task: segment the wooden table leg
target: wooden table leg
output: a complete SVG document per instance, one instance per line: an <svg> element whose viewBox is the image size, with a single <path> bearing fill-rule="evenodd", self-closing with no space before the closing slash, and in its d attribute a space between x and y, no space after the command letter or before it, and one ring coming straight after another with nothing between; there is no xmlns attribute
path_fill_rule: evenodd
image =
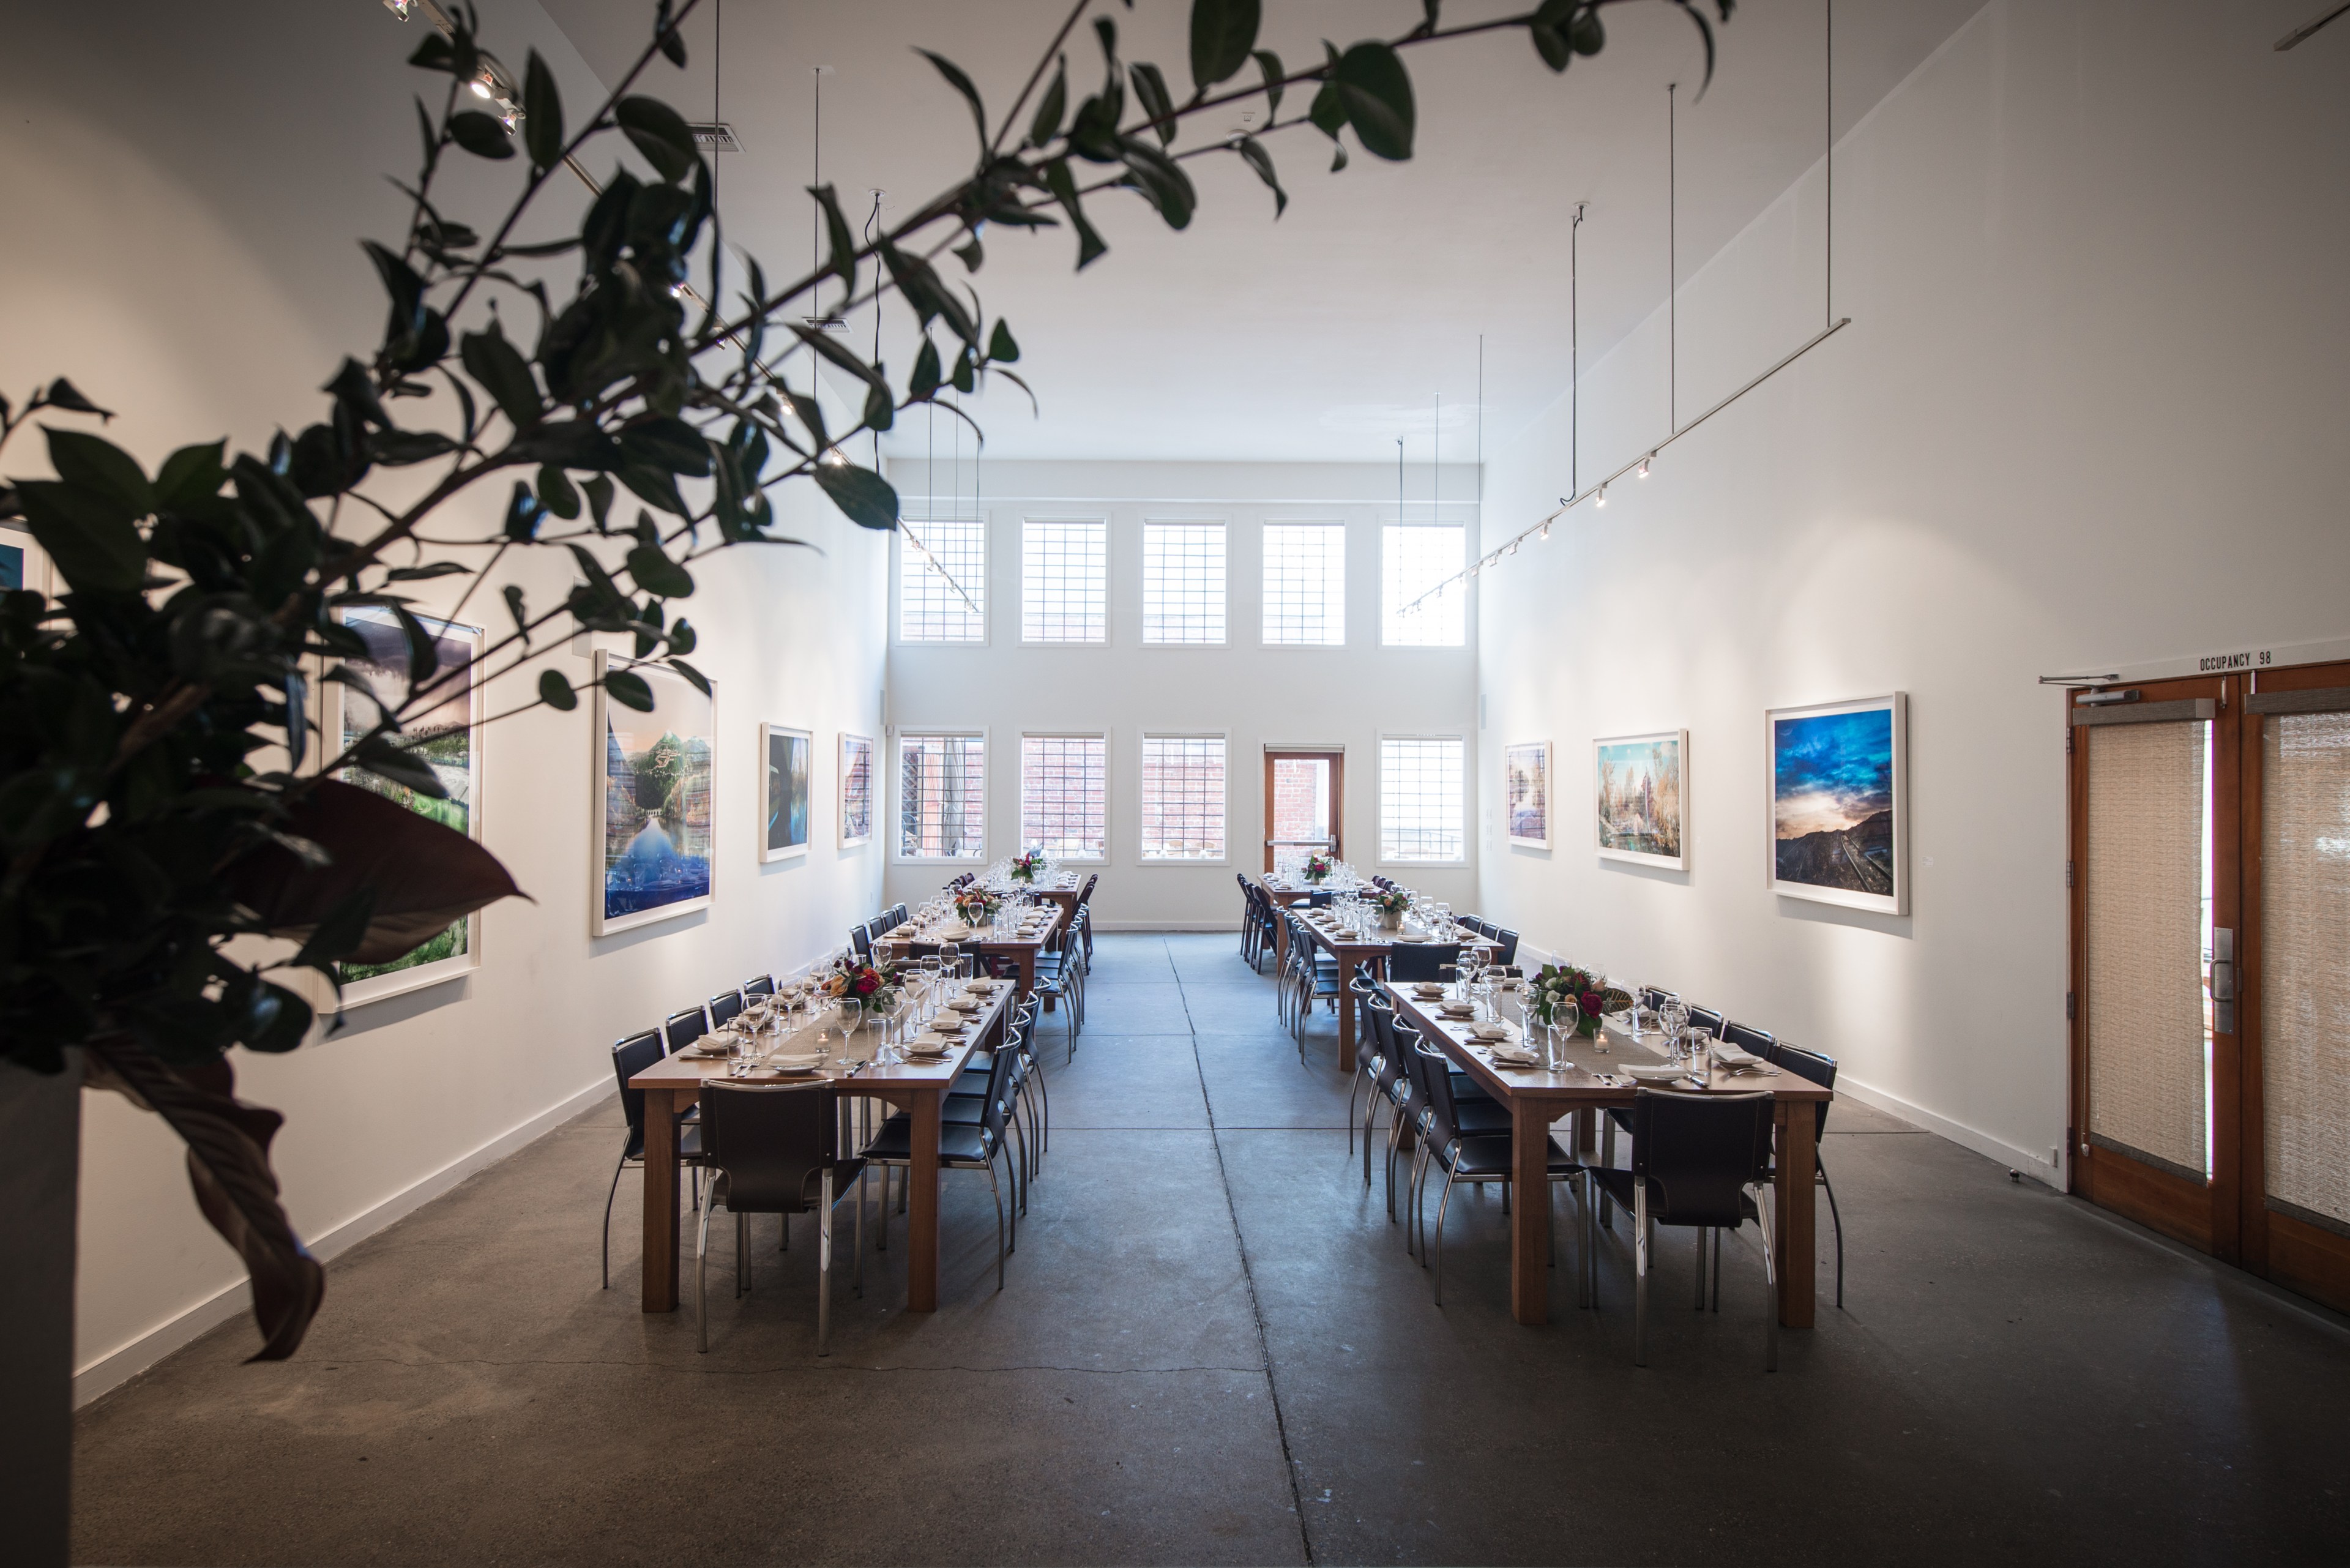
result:
<svg viewBox="0 0 2350 1568"><path fill-rule="evenodd" d="M1526 1325L1548 1323L1548 1257L1551 1214L1547 1155L1551 1114L1544 1103L1528 1097L1513 1101L1513 1157L1515 1190L1512 1214L1512 1310L1514 1320Z"/></svg>
<svg viewBox="0 0 2350 1568"><path fill-rule="evenodd" d="M1277 916L1275 925L1275 949L1277 966L1277 973L1285 971L1288 940L1288 928L1286 919L1279 917L1284 911L1284 907L1276 905Z"/></svg>
<svg viewBox="0 0 2350 1568"><path fill-rule="evenodd" d="M680 1173L676 1116L680 1108L674 1091L649 1087L644 1093L643 1241L641 1272L641 1310L646 1313L669 1313L678 1306L680 1226L679 1222Z"/></svg>
<svg viewBox="0 0 2350 1568"><path fill-rule="evenodd" d="M1357 1064L1357 1044L1355 997L1342 966L1342 971L1336 997L1336 1012L1339 1035L1339 1071L1350 1075L1355 1072Z"/></svg>
<svg viewBox="0 0 2350 1568"><path fill-rule="evenodd" d="M1035 949L1023 946L1017 953L1017 962L1020 990L1023 997L1034 995L1035 988Z"/></svg>
<svg viewBox="0 0 2350 1568"><path fill-rule="evenodd" d="M937 1311L939 1270L940 1143L942 1090L915 1093L908 1108L910 1121L911 1165L908 1174L910 1184L909 1209L908 1311L929 1313Z"/></svg>
<svg viewBox="0 0 2350 1568"><path fill-rule="evenodd" d="M1785 1328L1808 1329L1814 1325L1816 1287L1816 1111L1813 1104L1782 1100L1775 1106L1776 1158L1777 1168L1774 1225L1775 1264L1778 1276L1780 1324Z"/></svg>

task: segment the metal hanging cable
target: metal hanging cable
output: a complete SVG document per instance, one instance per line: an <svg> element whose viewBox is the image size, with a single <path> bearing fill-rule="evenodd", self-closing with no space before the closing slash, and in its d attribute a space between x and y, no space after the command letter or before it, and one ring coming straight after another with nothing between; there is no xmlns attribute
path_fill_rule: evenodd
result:
<svg viewBox="0 0 2350 1568"><path fill-rule="evenodd" d="M1669 232L1668 262L1669 369L1669 431L1677 431L1677 304L1678 284L1677 255L1677 83L1669 84Z"/></svg>

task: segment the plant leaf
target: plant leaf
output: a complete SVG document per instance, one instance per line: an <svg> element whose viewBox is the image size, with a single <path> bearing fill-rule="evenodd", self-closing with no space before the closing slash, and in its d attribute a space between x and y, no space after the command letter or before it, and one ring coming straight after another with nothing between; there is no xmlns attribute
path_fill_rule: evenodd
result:
<svg viewBox="0 0 2350 1568"><path fill-rule="evenodd" d="M628 553L627 563L630 575L641 589L663 598L690 597L695 586L689 573L655 545L638 545Z"/></svg>
<svg viewBox="0 0 2350 1568"><path fill-rule="evenodd" d="M1285 211L1287 197L1279 182L1272 159L1261 143L1252 137L1242 137L1236 145L1238 153L1276 196L1276 219Z"/></svg>
<svg viewBox="0 0 2350 1568"><path fill-rule="evenodd" d="M131 517L117 504L80 487L56 482L27 480L16 484L17 498L33 534L73 589L122 593L137 592L145 576L146 545Z"/></svg>
<svg viewBox="0 0 2350 1568"><path fill-rule="evenodd" d="M462 110L449 117L449 129L452 138L464 150L485 159L502 161L515 156L513 138L500 119L487 113L474 110Z"/></svg>
<svg viewBox="0 0 2350 1568"><path fill-rule="evenodd" d="M653 698L649 684L640 677L629 670L608 670L603 683L608 698L636 711L650 711L654 706Z"/></svg>
<svg viewBox="0 0 2350 1568"><path fill-rule="evenodd" d="M156 510L156 495L144 472L129 454L103 438L78 431L43 427L51 462L61 481L99 493L125 508L134 518L147 515Z"/></svg>
<svg viewBox="0 0 2350 1568"><path fill-rule="evenodd" d="M988 348L988 357L991 361L1005 363L1016 362L1020 355L1019 348L1005 322L1000 317L993 325Z"/></svg>
<svg viewBox="0 0 2350 1568"><path fill-rule="evenodd" d="M1337 63L1333 81L1365 150L1388 161L1406 161L1411 157L1416 119L1413 94L1409 74L1396 51L1388 44L1374 40L1357 44L1346 51Z"/></svg>
<svg viewBox="0 0 2350 1568"><path fill-rule="evenodd" d="M894 488L878 473L852 463L816 463L814 476L837 508L853 522L866 528L885 531L895 527L899 515L899 499Z"/></svg>
<svg viewBox="0 0 2350 1568"><path fill-rule="evenodd" d="M494 320L485 331L466 333L461 340L461 358L468 374L489 393L519 432L538 422L544 412L544 401L529 364L504 335L501 327Z"/></svg>
<svg viewBox="0 0 2350 1568"><path fill-rule="evenodd" d="M1048 188L1066 211L1079 239L1078 271L1106 253L1107 247L1083 213L1075 182L1066 159L1056 159L1045 166L1044 172Z"/></svg>
<svg viewBox="0 0 2350 1568"><path fill-rule="evenodd" d="M1237 73L1251 57L1261 22L1261 0L1194 0L1190 21L1190 62L1194 85L1201 93Z"/></svg>
<svg viewBox="0 0 2350 1568"><path fill-rule="evenodd" d="M967 102L972 114L981 149L984 151L987 142L986 117L980 93L968 75L951 61L928 48L918 48L917 52L931 61L940 73Z"/></svg>
<svg viewBox="0 0 2350 1568"><path fill-rule="evenodd" d="M1162 145L1171 144L1177 129L1172 100L1162 73L1155 64L1139 61L1128 67L1136 93Z"/></svg>
<svg viewBox="0 0 2350 1568"><path fill-rule="evenodd" d="M541 701L550 707L562 711L568 711L577 708L578 699L571 682L557 670L548 670L541 671L537 685Z"/></svg>
<svg viewBox="0 0 2350 1568"><path fill-rule="evenodd" d="M808 193L819 203L830 248L827 270L832 275L838 277L853 296L858 282L858 247L849 225L839 207L832 185L807 187Z"/></svg>
<svg viewBox="0 0 2350 1568"><path fill-rule="evenodd" d="M1275 119L1284 91L1284 81L1286 73L1279 56L1272 50L1259 49L1252 53L1261 69L1267 103L1267 122L1269 126Z"/></svg>
<svg viewBox="0 0 2350 1568"><path fill-rule="evenodd" d="M112 411L100 408L85 396L67 379L60 377L54 379L43 392L39 400L47 405L77 412L98 415L104 421L114 417Z"/></svg>
<svg viewBox="0 0 2350 1568"><path fill-rule="evenodd" d="M533 165L542 171L551 169L560 158L565 140L563 111L558 89L553 73L535 48L529 55L525 75L524 100L524 134Z"/></svg>
<svg viewBox="0 0 2350 1568"><path fill-rule="evenodd" d="M1067 94L1066 73L1066 56L1062 54L1054 78L1039 103L1029 131L1028 141L1031 147L1042 148L1058 134L1066 113Z"/></svg>
<svg viewBox="0 0 2350 1568"><path fill-rule="evenodd" d="M624 98L615 109L615 119L629 140L663 178L673 182L681 181L700 161L689 127L678 112L660 100L639 95Z"/></svg>

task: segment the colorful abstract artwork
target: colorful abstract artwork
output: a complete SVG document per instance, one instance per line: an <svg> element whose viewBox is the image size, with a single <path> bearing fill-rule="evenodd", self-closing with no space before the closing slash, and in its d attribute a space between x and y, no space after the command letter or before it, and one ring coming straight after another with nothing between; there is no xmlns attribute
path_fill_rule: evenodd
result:
<svg viewBox="0 0 2350 1568"><path fill-rule="evenodd" d="M1505 811L1508 840L1512 844L1545 849L1550 847L1552 746L1547 741L1506 746L1504 753Z"/></svg>
<svg viewBox="0 0 2350 1568"><path fill-rule="evenodd" d="M714 699L664 665L632 661L600 649L596 653L596 728L603 762L596 826L600 896L593 905L593 932L599 936L674 918L709 907L712 900L715 734ZM603 681L615 670L639 677L650 697L650 710L639 711L612 699Z"/></svg>
<svg viewBox="0 0 2350 1568"><path fill-rule="evenodd" d="M1676 731L1596 740L1594 744L1596 849L1600 857L1681 870L1688 867L1688 731Z"/></svg>
<svg viewBox="0 0 2350 1568"><path fill-rule="evenodd" d="M1779 894L1890 913L1906 913L1906 696L1899 692L1850 702L1771 711L1766 716L1771 850L1769 886Z"/></svg>
<svg viewBox="0 0 2350 1568"><path fill-rule="evenodd" d="M809 846L812 737L809 732L770 724L761 724L761 754L763 761L761 860L764 862L806 856Z"/></svg>

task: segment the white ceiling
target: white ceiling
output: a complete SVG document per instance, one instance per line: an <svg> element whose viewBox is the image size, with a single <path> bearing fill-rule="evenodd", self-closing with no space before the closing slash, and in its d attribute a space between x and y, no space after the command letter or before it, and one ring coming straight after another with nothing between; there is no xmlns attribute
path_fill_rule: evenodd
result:
<svg viewBox="0 0 2350 1568"><path fill-rule="evenodd" d="M1568 377L1567 240L1573 202L1590 202L1581 242L1581 345L1586 365L1662 301L1667 285L1666 84L1679 81L1679 268L1687 276L1819 158L1825 134L1823 0L1749 0L1720 32L1720 60L1711 91L1691 103L1703 67L1696 30L1665 4L1611 8L1607 49L1555 78L1515 30L1411 50L1419 111L1417 157L1390 165L1359 153L1335 177L1320 133L1293 130L1270 142L1292 202L1276 223L1270 193L1232 157L1192 163L1202 207L1187 232L1173 233L1134 196L1107 192L1087 205L1111 251L1080 275L1066 228L1028 236L994 230L975 287L1017 334L1041 414L1008 386L972 404L993 458L1392 462L1399 432L1423 463L1439 397L1442 459L1473 457L1479 335L1484 336L1483 439L1500 441L1561 393ZM860 221L870 187L885 190L884 217L909 211L966 171L975 145L968 109L912 49L930 47L963 66L1000 117L1065 13L1062 0L870 0L801 5L705 0L686 27L691 64L681 72L659 62L647 85L693 119L712 114L713 58L722 66L719 108L745 145L720 161L720 199L730 238L781 275L809 256L814 66L823 65L823 171ZM1841 0L1835 16L1836 130L1847 129L1974 12L1982 0ZM1415 0L1272 0L1260 42L1301 64L1335 41L1404 32L1420 15ZM614 81L648 36L648 0L542 0L592 68ZM1141 0L1132 12L1113 5L1125 58L1159 60L1180 94L1189 86L1182 0ZM1099 54L1089 36L1069 47L1073 99L1099 82ZM1462 1L1446 8L1448 25L1522 8ZM883 442L885 452L920 455L925 428L915 423ZM885 358L902 375L911 341L884 332ZM1233 127L1218 123L1183 140L1216 140Z"/></svg>

